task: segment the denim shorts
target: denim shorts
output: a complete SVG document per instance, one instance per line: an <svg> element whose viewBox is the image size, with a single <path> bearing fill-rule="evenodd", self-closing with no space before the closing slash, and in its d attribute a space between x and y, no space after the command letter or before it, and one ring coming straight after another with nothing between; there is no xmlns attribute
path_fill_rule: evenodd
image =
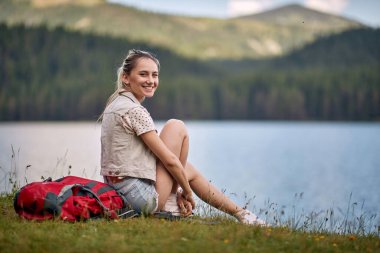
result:
<svg viewBox="0 0 380 253"><path fill-rule="evenodd" d="M123 195L127 203L126 204L128 207L141 214L147 215L155 212L158 206L158 194L156 191L153 181L146 179L127 177L121 181L116 183L113 183L106 179L108 177L104 177L105 182L113 186L119 193Z"/></svg>

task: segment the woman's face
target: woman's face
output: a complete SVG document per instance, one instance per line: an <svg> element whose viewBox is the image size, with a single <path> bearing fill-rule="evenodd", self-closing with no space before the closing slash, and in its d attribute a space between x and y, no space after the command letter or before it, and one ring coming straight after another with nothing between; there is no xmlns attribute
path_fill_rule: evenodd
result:
<svg viewBox="0 0 380 253"><path fill-rule="evenodd" d="M123 81L131 87L131 91L138 100L141 101L146 97L152 97L157 89L159 82L159 78L158 67L156 63L152 59L148 58L139 58L136 65L131 71L130 74L123 74Z"/></svg>

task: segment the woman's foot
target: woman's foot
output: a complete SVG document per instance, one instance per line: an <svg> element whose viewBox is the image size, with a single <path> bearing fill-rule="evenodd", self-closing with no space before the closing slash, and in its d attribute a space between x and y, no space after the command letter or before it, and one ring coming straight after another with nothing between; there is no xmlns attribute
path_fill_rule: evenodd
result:
<svg viewBox="0 0 380 253"><path fill-rule="evenodd" d="M248 210L244 209L241 210L234 215L241 223L249 225L266 226L268 226L265 221L258 218L258 216L257 216Z"/></svg>
<svg viewBox="0 0 380 253"><path fill-rule="evenodd" d="M175 193L171 193L168 198L163 209L163 211L169 212L174 216L179 216L181 215L181 211L177 203L177 194Z"/></svg>

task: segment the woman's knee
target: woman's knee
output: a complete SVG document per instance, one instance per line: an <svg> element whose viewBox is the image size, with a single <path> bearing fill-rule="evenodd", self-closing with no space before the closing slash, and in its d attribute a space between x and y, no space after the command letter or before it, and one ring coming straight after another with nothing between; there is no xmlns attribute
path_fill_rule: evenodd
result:
<svg viewBox="0 0 380 253"><path fill-rule="evenodd" d="M170 131L176 132L182 135L186 138L188 137L188 132L185 123L181 120L175 119L171 119L167 121L163 129L166 129Z"/></svg>
<svg viewBox="0 0 380 253"><path fill-rule="evenodd" d="M169 119L166 123L166 125L173 126L180 128L182 128L186 129L185 123L181 120L177 119Z"/></svg>

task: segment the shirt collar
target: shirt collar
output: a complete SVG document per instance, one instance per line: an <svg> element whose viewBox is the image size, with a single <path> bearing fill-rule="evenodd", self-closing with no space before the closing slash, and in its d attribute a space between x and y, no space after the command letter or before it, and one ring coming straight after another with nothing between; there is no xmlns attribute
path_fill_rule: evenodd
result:
<svg viewBox="0 0 380 253"><path fill-rule="evenodd" d="M119 95L124 96L131 99L133 102L140 105L140 103L136 97L134 96L132 92L126 91L123 91L119 92Z"/></svg>

